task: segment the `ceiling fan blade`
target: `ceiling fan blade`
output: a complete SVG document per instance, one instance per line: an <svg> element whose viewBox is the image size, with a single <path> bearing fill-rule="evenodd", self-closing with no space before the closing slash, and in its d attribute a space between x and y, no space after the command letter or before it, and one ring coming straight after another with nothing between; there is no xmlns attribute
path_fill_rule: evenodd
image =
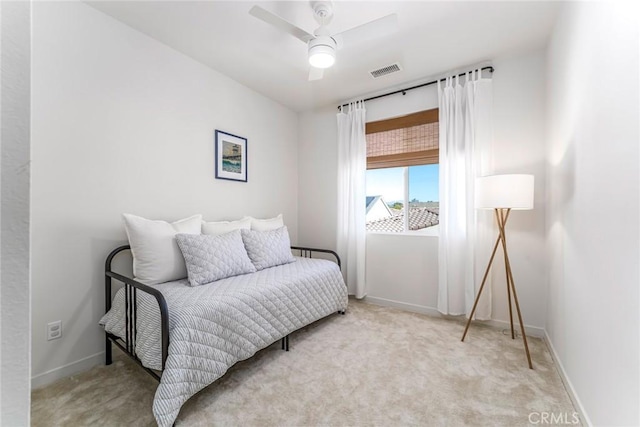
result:
<svg viewBox="0 0 640 427"><path fill-rule="evenodd" d="M259 6L255 5L250 9L249 14L279 29L292 35L302 41L307 43L315 37L313 35L298 27L291 23Z"/></svg>
<svg viewBox="0 0 640 427"><path fill-rule="evenodd" d="M311 81L319 80L323 78L323 75L324 69L312 67L310 67L309 77L308 80Z"/></svg>
<svg viewBox="0 0 640 427"><path fill-rule="evenodd" d="M346 45L353 45L377 38L385 36L398 30L397 14L391 14L386 16L339 33L332 36L340 48Z"/></svg>

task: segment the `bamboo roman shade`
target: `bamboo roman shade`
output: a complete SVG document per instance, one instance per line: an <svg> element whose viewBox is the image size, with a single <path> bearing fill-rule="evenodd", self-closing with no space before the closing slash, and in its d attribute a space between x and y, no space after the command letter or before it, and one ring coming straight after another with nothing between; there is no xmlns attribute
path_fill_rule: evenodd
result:
<svg viewBox="0 0 640 427"><path fill-rule="evenodd" d="M437 164L439 160L439 134L438 109L432 109L390 119L366 123L367 154L367 169L411 166L429 164Z"/></svg>

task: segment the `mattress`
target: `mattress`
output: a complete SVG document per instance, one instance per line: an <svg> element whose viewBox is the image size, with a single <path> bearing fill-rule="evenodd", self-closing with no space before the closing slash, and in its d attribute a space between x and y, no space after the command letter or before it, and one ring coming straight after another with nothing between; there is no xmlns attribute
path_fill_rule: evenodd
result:
<svg viewBox="0 0 640 427"><path fill-rule="evenodd" d="M348 302L347 290L339 268L335 263L325 260L296 257L295 262L217 281L206 285L190 287L186 279L153 286L164 294L169 312L169 345L167 361L153 403L154 415L159 426L172 426L183 403L196 393L220 377L236 362L249 358L258 351L296 330L337 311L346 310ZM160 313L155 298L137 290L137 329L136 354L144 366L153 369L161 369L161 340ZM125 336L125 303L124 290L120 289L115 295L111 309L100 321L107 332L121 337Z"/></svg>

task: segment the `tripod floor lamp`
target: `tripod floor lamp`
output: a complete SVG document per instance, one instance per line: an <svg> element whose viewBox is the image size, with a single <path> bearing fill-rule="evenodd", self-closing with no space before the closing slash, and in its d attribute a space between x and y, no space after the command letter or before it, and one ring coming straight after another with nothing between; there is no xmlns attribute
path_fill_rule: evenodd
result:
<svg viewBox="0 0 640 427"><path fill-rule="evenodd" d="M502 246L504 257L511 332L511 337L515 340L515 335L512 310L512 297L515 305L525 348L529 368L533 369L525 331L515 286L507 248L507 243L505 226L512 210L533 210L534 190L534 175L511 174L509 175L496 175L477 178L475 182L476 189L475 198L475 209L493 209L498 227L498 235L480 287L462 337L462 341L464 341L474 315L499 245Z"/></svg>

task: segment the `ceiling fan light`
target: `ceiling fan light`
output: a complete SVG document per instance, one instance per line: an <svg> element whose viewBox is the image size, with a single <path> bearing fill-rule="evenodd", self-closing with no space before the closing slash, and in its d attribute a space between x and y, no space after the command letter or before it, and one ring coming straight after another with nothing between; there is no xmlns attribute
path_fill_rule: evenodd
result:
<svg viewBox="0 0 640 427"><path fill-rule="evenodd" d="M325 45L316 45L309 48L309 55L308 59L311 66L322 69L331 67L335 62L335 51L333 47Z"/></svg>

